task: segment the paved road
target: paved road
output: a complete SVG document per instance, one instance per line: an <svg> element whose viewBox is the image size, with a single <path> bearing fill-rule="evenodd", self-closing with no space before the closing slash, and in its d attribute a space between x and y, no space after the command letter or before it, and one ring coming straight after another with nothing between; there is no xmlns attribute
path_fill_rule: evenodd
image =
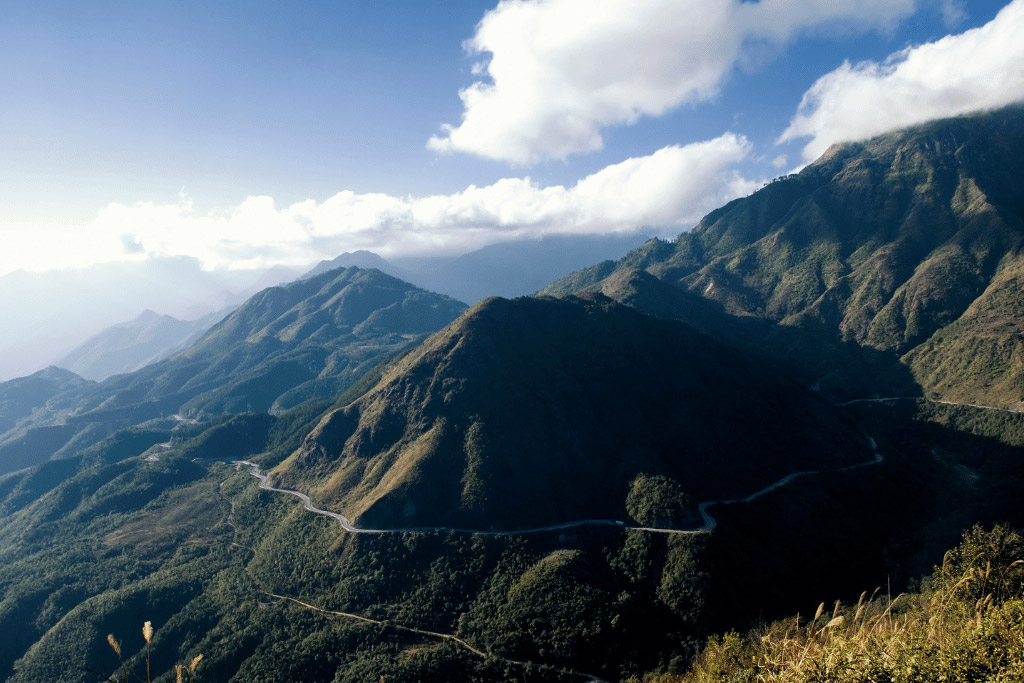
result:
<svg viewBox="0 0 1024 683"><path fill-rule="evenodd" d="M262 473L256 463L246 460L235 461L237 467L246 466L250 468L250 473L259 480L260 488L276 493L295 497L302 501L302 506L310 512L337 520L343 529L352 533L398 533L412 531L450 531L489 536L508 536L569 528L589 524L600 524L656 533L708 533L719 524L707 509L715 505L730 505L736 503L749 503L798 478L812 474L820 474L822 470L810 470L788 474L745 498L722 501L704 501L696 507L704 524L698 527L687 529L661 528L646 526L629 526L620 521L605 519L585 519L534 528L504 531L493 531L445 526L424 526L384 529L362 528L355 526L342 514L319 508L312 504L307 495L289 488L281 488L271 485L268 476ZM305 608L362 622L384 626L453 642L479 657L496 656L488 654L455 635L424 630L376 620L367 616L318 607L293 597L263 591L265 595L281 600L286 600ZM608 683L602 679L592 674L498 656L510 664L540 667L559 674L583 678L592 683ZM842 472L883 462L884 458L878 449L878 444L872 437L867 437L873 457L870 461L841 468L834 471Z"/></svg>
<svg viewBox="0 0 1024 683"><path fill-rule="evenodd" d="M896 396L892 397L870 398L854 399L840 404L846 406L857 403L882 403L903 400L924 400L931 403L954 406L972 407L978 409L990 410L1013 413L1019 413L1023 411L1013 408L1009 408L948 401L927 398L916 396Z"/></svg>
<svg viewBox="0 0 1024 683"><path fill-rule="evenodd" d="M493 654L489 654L475 647L468 642L452 634L437 632L399 624L391 621L380 620L353 613L325 609L290 596L274 593L263 589L247 567L243 569L262 594L280 600L287 601L309 610L333 616L341 617L453 642L462 647L474 655L484 659L493 657L513 665L538 668L569 676L585 679L589 683L610 683L600 677L573 669L563 668L548 664L516 660ZM258 472L258 466L248 461L237 461L238 464L246 464L253 468L252 473L259 478L261 489L290 494L300 498L307 510L334 518L347 530L356 533L385 533L385 530L364 530L353 527L344 516L319 509L312 505L307 495L300 492L272 487L267 483L267 477ZM217 491L229 503L228 523L232 528L233 534L237 536L238 530L232 519L234 504L223 492L223 481ZM245 549L254 554L254 549L232 541L232 544Z"/></svg>
<svg viewBox="0 0 1024 683"><path fill-rule="evenodd" d="M418 532L445 532L495 536L521 535L554 531L589 525L604 525L645 532L677 535L706 533L712 531L717 525L716 519L707 511L711 506L750 502L788 484L799 477L822 473L822 470L810 470L791 473L760 490L744 498L701 502L697 507L703 521L703 526L689 529L677 529L637 526L630 526L616 520L594 519L579 520L548 526L524 529L499 531L440 526L409 527L385 529L372 529L356 527L342 514L321 509L315 506L307 494L294 490L278 488L271 485L268 476L262 473L257 464L247 460L235 461L237 467L243 465L250 467L250 473L257 478L261 489L294 496L300 499L307 511L334 519L349 533L374 534ZM873 460L840 468L834 471L847 471L881 463L884 459L877 449L877 444L873 438L867 437L873 452Z"/></svg>

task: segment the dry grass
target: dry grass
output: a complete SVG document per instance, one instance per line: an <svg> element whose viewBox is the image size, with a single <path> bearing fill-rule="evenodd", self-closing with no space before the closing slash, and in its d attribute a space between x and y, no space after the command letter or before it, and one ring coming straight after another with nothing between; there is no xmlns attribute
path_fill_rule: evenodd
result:
<svg viewBox="0 0 1024 683"><path fill-rule="evenodd" d="M139 676L123 657L121 642L116 639L113 634L108 634L107 639L108 644L114 652L120 665L120 673L107 674L87 669L88 672L97 675L100 679L109 683L128 683L132 681L139 683L152 683L151 658L151 645L155 632L151 621L146 621L141 629L145 645L144 663L145 667L145 677ZM192 659L188 665L175 665L175 671L176 683L192 683L197 680L196 670L203 657L201 653Z"/></svg>
<svg viewBox="0 0 1024 683"><path fill-rule="evenodd" d="M170 492L161 506L153 510L140 511L118 528L103 536L103 544L109 548L120 548L129 547L137 551L152 552L164 546L181 543L206 543L216 537L212 530L222 514L218 502L204 490L205 483Z"/></svg>
<svg viewBox="0 0 1024 683"><path fill-rule="evenodd" d="M999 526L987 533L976 528L967 534L961 546L949 553L921 592L895 596L862 594L855 605L843 606L837 602L830 611L823 603L809 622L797 617L775 623L743 636L733 633L711 639L687 675L648 675L644 680L650 683L895 683L968 682L1005 683L1024 681L1024 557L1024 542L1018 534Z"/></svg>

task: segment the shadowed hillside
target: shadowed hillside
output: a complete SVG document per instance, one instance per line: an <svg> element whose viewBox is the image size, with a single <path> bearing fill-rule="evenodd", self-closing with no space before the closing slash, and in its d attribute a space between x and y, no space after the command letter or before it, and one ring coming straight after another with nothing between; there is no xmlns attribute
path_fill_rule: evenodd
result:
<svg viewBox="0 0 1024 683"><path fill-rule="evenodd" d="M615 271L638 267L673 285L716 302L730 315L762 317L786 325L824 332L836 342L849 342L904 358L925 390L942 397L981 404L1015 405L1024 398L1020 375L1022 326L1011 302L1021 300L1020 273L1024 265L1024 202L1014 179L1024 176L1024 106L1015 106L998 111L944 120L885 135L866 142L838 145L798 174L778 180L745 199L736 200L706 216L695 229L671 243L652 241L615 263L606 262L553 283L544 293L570 292L593 287Z"/></svg>
<svg viewBox="0 0 1024 683"><path fill-rule="evenodd" d="M643 315L603 297L584 299L494 299L483 301L404 359L361 399L327 417L279 473L284 479L316 484L321 495L361 525L392 527L445 524L490 528L522 528L586 518L622 519L630 486L656 485L637 483L639 476L658 477L663 486L677 485L689 501L745 496L793 471L837 467L871 458L865 437L835 409L791 381L685 325Z"/></svg>

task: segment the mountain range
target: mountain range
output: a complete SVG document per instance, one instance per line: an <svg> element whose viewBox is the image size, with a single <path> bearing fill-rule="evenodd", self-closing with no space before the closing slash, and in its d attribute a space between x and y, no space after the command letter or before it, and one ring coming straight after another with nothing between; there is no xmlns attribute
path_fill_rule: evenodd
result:
<svg viewBox="0 0 1024 683"><path fill-rule="evenodd" d="M616 257L646 241L649 235L641 233L628 233L620 235L554 235L541 238L497 243L459 256L410 257L386 259L366 250L342 254L331 260L323 261L302 277L306 277L340 267L374 268L422 288L440 293L471 304L491 296L514 297L532 294L563 274L608 258Z"/></svg>
<svg viewBox="0 0 1024 683"><path fill-rule="evenodd" d="M747 198L734 201L706 216L694 230L671 242L653 240L616 261L607 261L565 277L542 290L549 294L601 288L601 281L616 272L636 267L669 284L718 304L724 312L737 317L757 317L819 335L826 345L850 343L900 359L928 396L952 401L1019 408L1024 397L1021 370L1020 276L1024 233L1024 201L1014 182L1024 171L1019 151L1024 145L1024 119L1019 105L1001 110L934 122L860 143L838 144L798 174L781 178Z"/></svg>
<svg viewBox="0 0 1024 683"><path fill-rule="evenodd" d="M207 330L236 308L232 306L208 314L194 320L185 321L166 315L160 315L150 310L145 311L133 320L110 327L81 344L57 362L56 366L65 368L87 379L101 381L113 375L134 371L168 356L192 344Z"/></svg>
<svg viewBox="0 0 1024 683"><path fill-rule="evenodd" d="M22 449L43 430L49 434L59 425L61 435L46 448L36 448L36 463L58 454L70 456L124 426L181 413L196 417L251 411L278 411L311 400L329 401L376 364L455 318L466 307L460 302L421 290L376 271L353 269L335 271L284 286L263 290L206 332L188 348L134 372L118 375L101 382L80 382L36 406L30 414L22 414L0 438L0 471L11 471L4 461L4 450ZM29 383L58 373L49 369L18 382Z"/></svg>
<svg viewBox="0 0 1024 683"><path fill-rule="evenodd" d="M38 273L16 272L0 277L0 315L9 322L7 336L0 331L0 378L30 374L46 365L57 365L97 381L138 369L184 348L248 296L268 286L282 284L342 267L374 268L415 285L471 303L491 295L512 296L530 294L566 272L609 257L616 257L647 239L638 234L604 236L557 236L497 244L461 255L386 259L367 251L350 252L322 262L307 272L283 267L242 271L204 270L196 259L157 258L145 262L105 264L78 270Z"/></svg>
<svg viewBox="0 0 1024 683"><path fill-rule="evenodd" d="M200 653L201 681L503 681L672 680L700 650L713 653L728 631L799 613L801 628L836 599L855 605L864 589L898 592L937 564L971 524L998 521L1024 526L1024 420L1018 376L1020 330L1018 276L1024 207L1015 189L1024 150L1024 108L1017 107L926 124L870 140L836 146L814 164L713 212L673 242L652 239L620 257L563 276L532 297L482 299L471 307L365 266L384 264L372 253L342 255L363 265L332 269L254 295L190 346L138 370L96 382L55 367L0 385L0 643L0 677L16 683L44 680L85 681L119 668L106 639L112 633L127 666L167 683ZM157 627L151 643L134 635L145 620Z"/></svg>
<svg viewBox="0 0 1024 683"><path fill-rule="evenodd" d="M285 268L230 271L206 271L197 259L182 257L161 257L144 261L101 264L85 268L40 273L17 271L0 276L0 317L5 322L0 331L0 378L5 379L27 375L56 362L85 341L109 327L137 317L147 308L182 319L193 319L238 303L263 288L293 279L298 274Z"/></svg>
<svg viewBox="0 0 1024 683"><path fill-rule="evenodd" d="M327 415L294 456L274 473L345 513L353 522L375 528L438 526L517 528L539 527L569 520L625 516L629 488L645 477L659 477L693 501L727 499L757 490L793 471L836 468L872 459L870 448L853 424L831 406L793 382L683 324L651 318L607 299L524 299L486 299L410 353L385 374L379 384L356 401Z"/></svg>

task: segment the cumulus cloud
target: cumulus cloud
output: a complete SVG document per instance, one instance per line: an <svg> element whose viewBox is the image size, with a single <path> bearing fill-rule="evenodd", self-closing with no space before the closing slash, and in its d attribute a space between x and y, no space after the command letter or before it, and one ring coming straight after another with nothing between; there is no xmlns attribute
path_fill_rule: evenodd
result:
<svg viewBox="0 0 1024 683"><path fill-rule="evenodd" d="M893 54L883 63L867 62L855 65L847 63L819 79L803 97L796 115L780 138L780 142L807 137L812 138L803 151L804 160L814 160L833 143L867 138L873 135L920 122L1008 104L1024 98L1024 0L1014 0L986 25Z"/></svg>
<svg viewBox="0 0 1024 683"><path fill-rule="evenodd" d="M913 12L915 0L762 0L758 2L689 0L503 0L478 24L475 36L464 45L469 52L482 58L472 71L485 77L459 92L465 109L460 125L442 125L442 134L429 139L427 147L440 152L458 151L521 164L599 149L603 146L601 130L608 125L629 124L646 115L657 116L681 104L713 98L737 65L763 52L764 45L782 46L803 29L828 26L846 31L889 26ZM760 48L746 53L753 44Z"/></svg>
<svg viewBox="0 0 1024 683"><path fill-rule="evenodd" d="M207 268L301 265L356 249L369 249L387 256L469 251L495 242L553 234L604 234L649 229L671 235L693 225L703 214L725 202L753 191L759 184L743 178L734 167L750 153L751 145L743 136L727 133L715 139L683 146L672 146L606 167L571 186L540 186L528 177L504 179L484 187L471 186L455 194L413 197L341 192L322 202L307 200L279 208L269 196L250 197L229 211L200 213L185 196L173 204L140 203L133 205L114 203L103 209L85 230L58 245L37 243L35 251L46 249L50 268L63 261L56 251L63 248L68 258L77 252L77 263L138 259L151 256L186 255L199 259Z"/></svg>

